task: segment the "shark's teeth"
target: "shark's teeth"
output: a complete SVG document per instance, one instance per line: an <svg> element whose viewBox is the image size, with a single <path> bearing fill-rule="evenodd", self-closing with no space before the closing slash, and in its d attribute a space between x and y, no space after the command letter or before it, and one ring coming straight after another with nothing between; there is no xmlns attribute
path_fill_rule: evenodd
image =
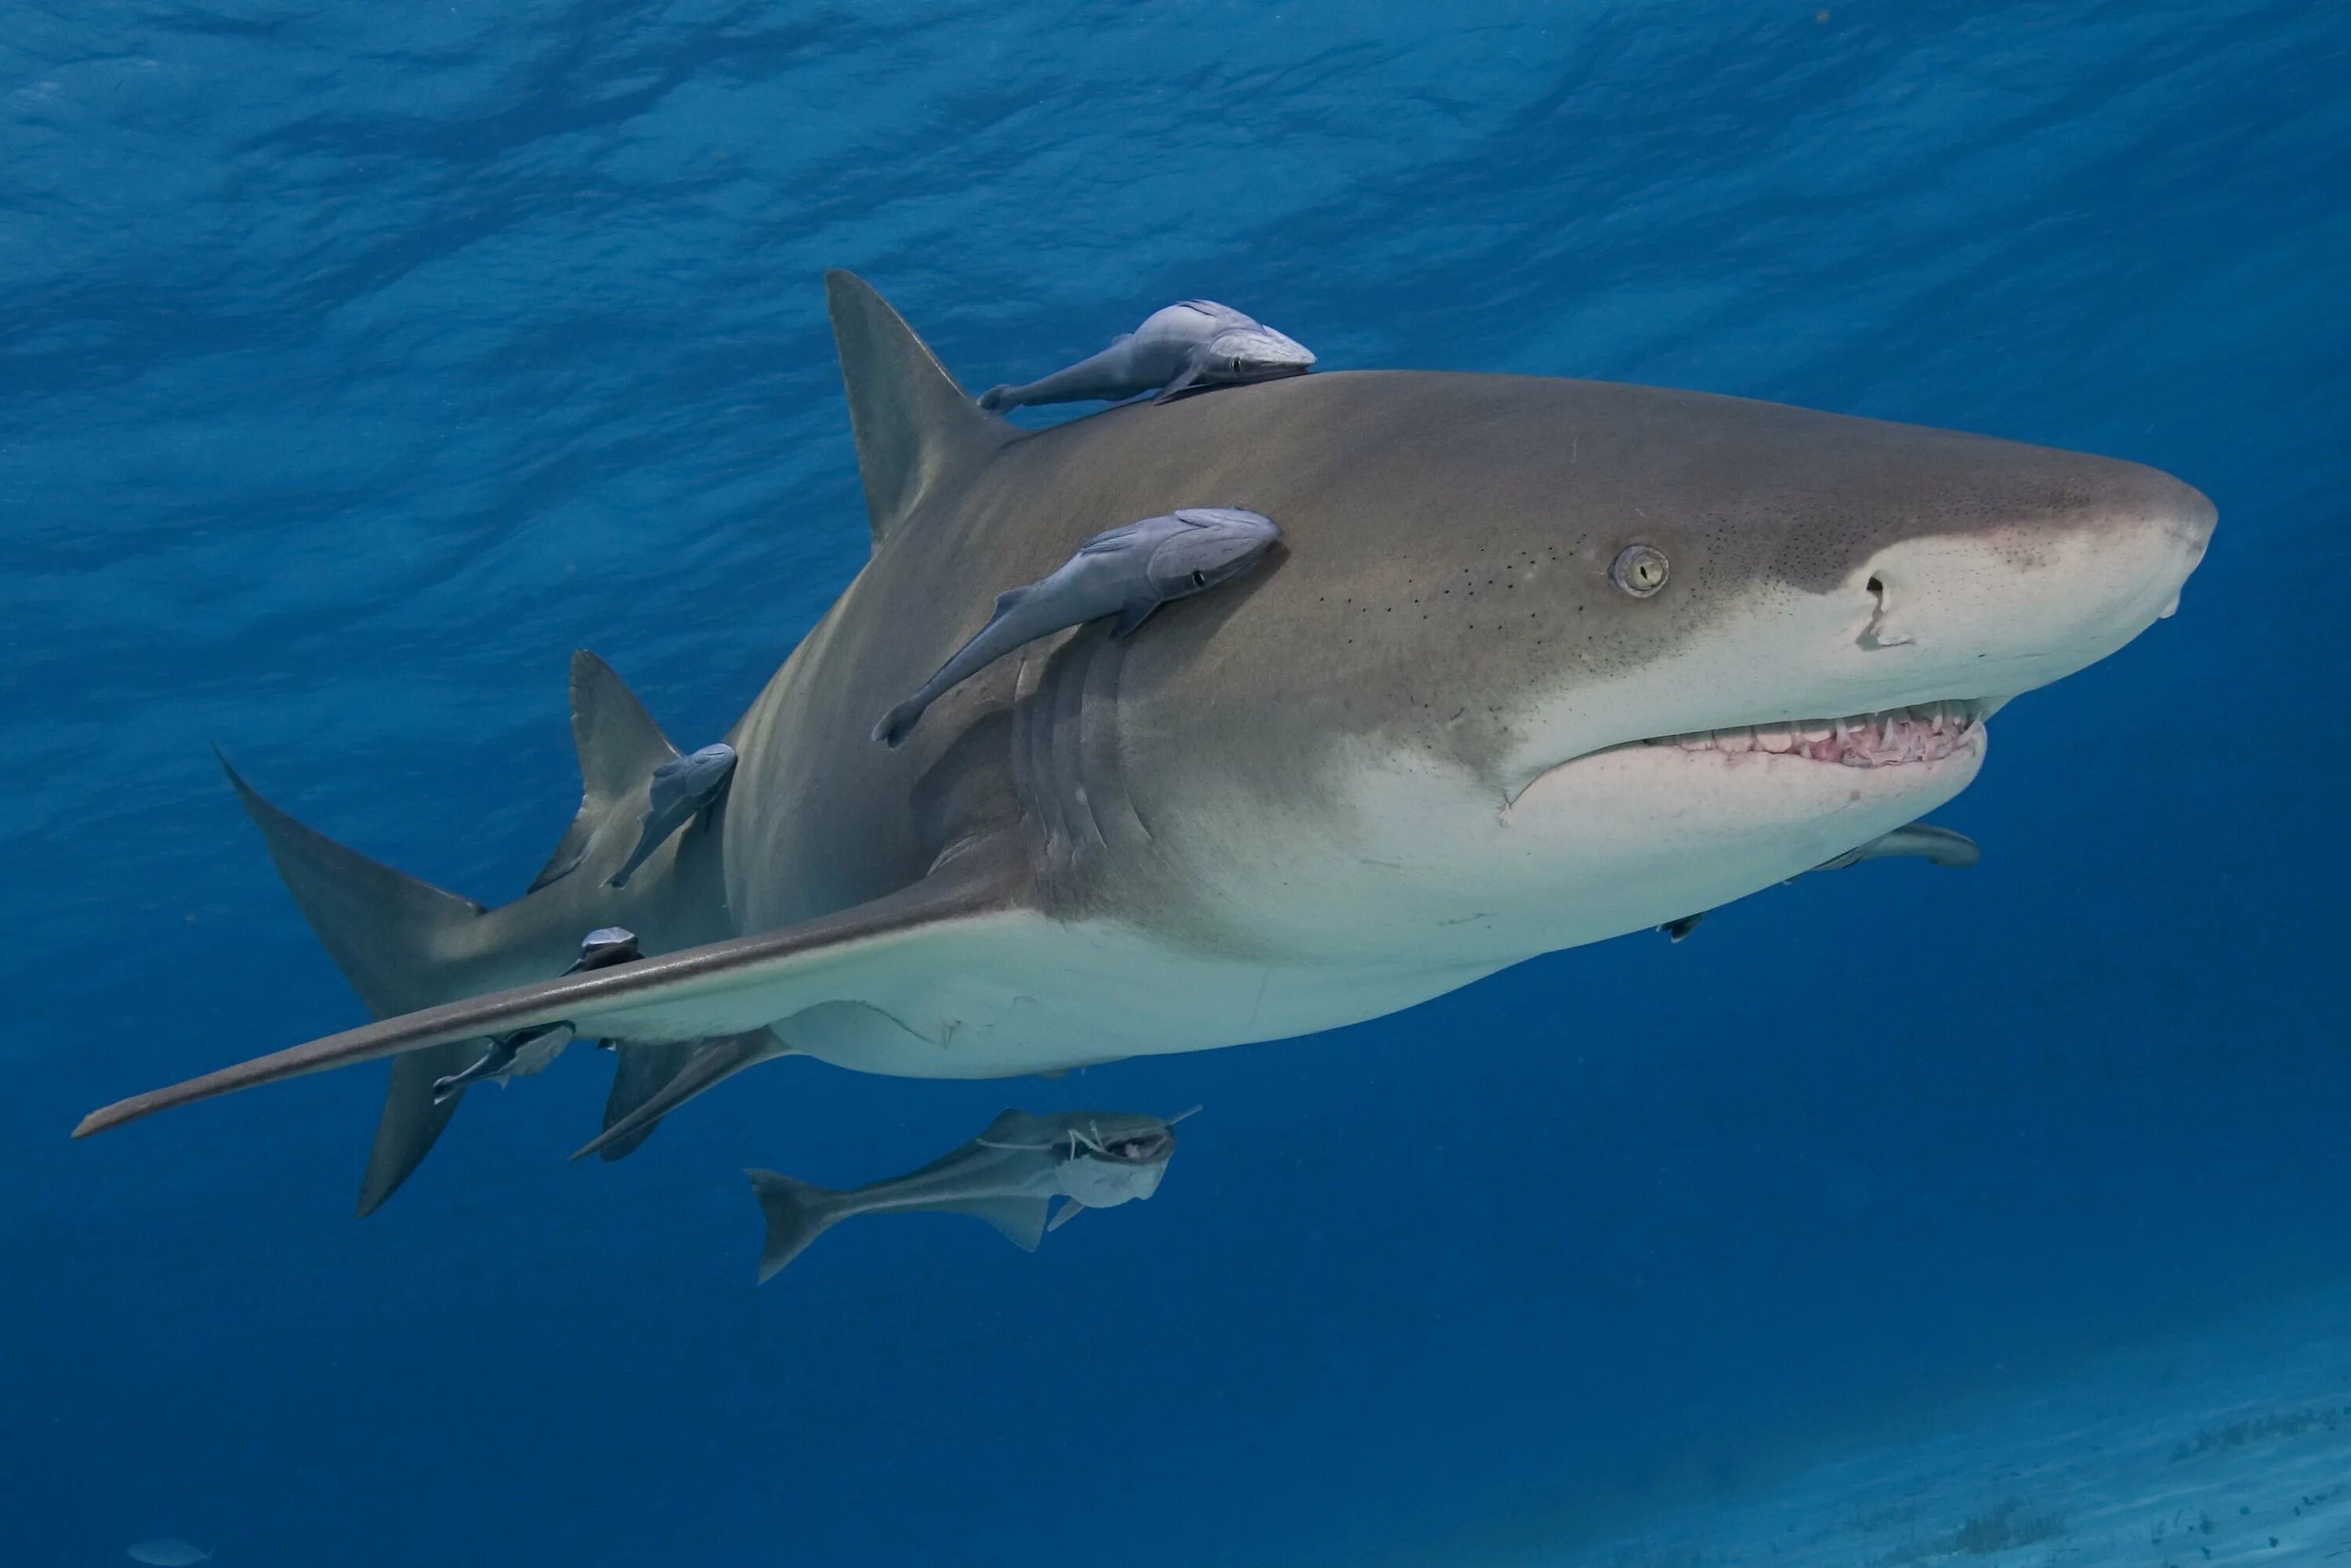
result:
<svg viewBox="0 0 2351 1568"><path fill-rule="evenodd" d="M1759 752L1858 768L1871 768L1943 760L1970 743L1980 722L1980 705L1963 701L1938 702L1834 719L1786 720L1656 737L1642 744L1737 755Z"/></svg>

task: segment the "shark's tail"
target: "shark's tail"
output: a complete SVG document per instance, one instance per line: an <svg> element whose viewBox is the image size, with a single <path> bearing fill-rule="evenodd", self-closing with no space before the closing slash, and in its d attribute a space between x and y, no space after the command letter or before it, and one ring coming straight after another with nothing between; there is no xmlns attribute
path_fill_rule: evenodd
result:
<svg viewBox="0 0 2351 1568"><path fill-rule="evenodd" d="M381 864L300 823L255 790L223 758L223 765L298 905L371 1014L382 1019L553 976L573 956L582 934L600 921L578 889L547 894L588 862L617 863L634 831L632 808L641 808L651 771L677 754L610 667L585 651L575 654L571 680L574 727L583 780L583 800L575 821L523 901L496 912ZM484 1040L455 1040L398 1058L361 1186L358 1211L365 1216L384 1202L420 1165L455 1112L461 1094L435 1103L433 1085L480 1056ZM582 876L577 886L592 888L597 878Z"/></svg>
<svg viewBox="0 0 2351 1568"><path fill-rule="evenodd" d="M746 1172L768 1224L758 1268L758 1281L764 1284L808 1247L825 1229L847 1215L839 1192L768 1170L751 1168Z"/></svg>

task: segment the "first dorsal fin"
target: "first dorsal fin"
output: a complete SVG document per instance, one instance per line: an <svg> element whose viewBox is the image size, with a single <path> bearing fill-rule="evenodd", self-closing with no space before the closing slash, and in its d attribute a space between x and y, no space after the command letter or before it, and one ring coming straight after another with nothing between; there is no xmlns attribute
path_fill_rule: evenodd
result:
<svg viewBox="0 0 2351 1568"><path fill-rule="evenodd" d="M610 665L584 648L574 653L570 674L572 727L582 781L582 800L575 819L528 891L536 892L563 876L579 864L597 830L612 816L614 806L645 785L653 770L679 756L653 718Z"/></svg>
<svg viewBox="0 0 2351 1568"><path fill-rule="evenodd" d="M1019 434L1018 427L977 406L887 302L868 283L838 268L826 274L828 300L846 389L874 545L877 549L943 476L980 459Z"/></svg>

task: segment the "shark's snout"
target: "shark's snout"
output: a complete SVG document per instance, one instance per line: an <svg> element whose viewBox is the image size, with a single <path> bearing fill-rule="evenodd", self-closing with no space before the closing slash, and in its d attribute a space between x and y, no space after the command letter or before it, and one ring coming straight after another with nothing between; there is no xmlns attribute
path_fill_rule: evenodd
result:
<svg viewBox="0 0 2351 1568"><path fill-rule="evenodd" d="M1993 517L1968 529L1923 532L1883 545L1855 570L1840 595L1848 615L1859 697L1932 695L2000 700L2064 677L2109 655L2177 607L2182 586L2204 556L2218 514L2209 497L2169 476L2134 465L2105 464L2075 505L2046 514Z"/></svg>

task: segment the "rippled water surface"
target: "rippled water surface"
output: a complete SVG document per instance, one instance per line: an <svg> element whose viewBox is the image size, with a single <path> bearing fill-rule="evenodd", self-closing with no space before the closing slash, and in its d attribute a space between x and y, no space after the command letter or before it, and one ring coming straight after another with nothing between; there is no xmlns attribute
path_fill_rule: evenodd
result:
<svg viewBox="0 0 2351 1568"><path fill-rule="evenodd" d="M0 787L9 1022L0 1062L0 1560L107 1563L141 1537L185 1536L236 1563L1536 1563L1936 1422L2113 1353L2341 1281L2351 1184L2341 991L2351 328L2351 11L2315 4L1361 5L17 4L0 10ZM1757 895L1677 947L1648 936L1541 959L1405 1014L1299 1041L996 1084L885 1081L788 1062L711 1095L624 1164L565 1164L604 1093L580 1061L472 1106L400 1197L362 1224L350 1212L381 1070L316 1078L70 1145L81 1112L120 1094L357 1021L357 1005L284 894L207 749L214 742L303 820L411 872L495 904L521 891L575 800L563 673L575 645L611 659L684 745L718 736L863 559L866 525L819 280L830 265L871 277L971 387L1040 374L1186 294L1238 302L1343 366L1505 370L1699 387L2114 454L2173 471L2216 498L2222 526L2179 613L2114 659L2004 712L1983 778L1938 818L1986 845L1974 873L1875 865ZM747 1164L848 1184L919 1162L1000 1108L1199 1103L1162 1193L1022 1253L950 1218L861 1224L756 1292Z"/></svg>

